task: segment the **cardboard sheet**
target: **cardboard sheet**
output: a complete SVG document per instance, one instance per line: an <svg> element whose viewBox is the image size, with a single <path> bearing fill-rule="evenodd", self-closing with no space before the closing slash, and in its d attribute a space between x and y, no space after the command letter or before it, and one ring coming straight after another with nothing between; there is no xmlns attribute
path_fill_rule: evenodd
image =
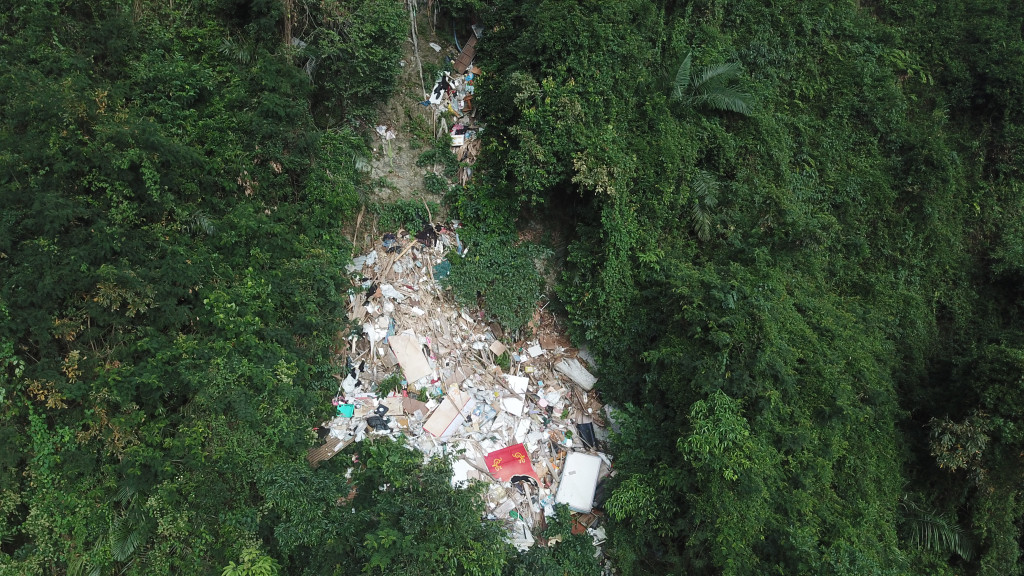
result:
<svg viewBox="0 0 1024 576"><path fill-rule="evenodd" d="M420 379L431 375L431 368L422 351L419 339L415 334L407 331L391 336L388 340L390 347L398 362L408 383L412 384Z"/></svg>
<svg viewBox="0 0 1024 576"><path fill-rule="evenodd" d="M419 411L422 417L426 417L430 410L426 403L422 402L417 399L410 397L406 397L402 399L403 411L407 414L414 414Z"/></svg>
<svg viewBox="0 0 1024 576"><path fill-rule="evenodd" d="M491 343L489 348L494 355L499 356L507 351L507 347L501 342L496 340Z"/></svg>

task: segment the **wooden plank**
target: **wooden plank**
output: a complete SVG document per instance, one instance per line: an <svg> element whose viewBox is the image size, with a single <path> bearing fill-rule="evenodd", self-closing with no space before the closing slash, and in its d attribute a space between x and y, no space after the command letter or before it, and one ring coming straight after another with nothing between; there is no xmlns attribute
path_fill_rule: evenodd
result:
<svg viewBox="0 0 1024 576"><path fill-rule="evenodd" d="M463 47L454 64L454 69L458 74L463 74L472 62L475 55L475 47L477 40L476 36L473 34Z"/></svg>
<svg viewBox="0 0 1024 576"><path fill-rule="evenodd" d="M341 439L331 436L326 441L323 445L311 449L307 454L307 460L312 467L317 467L320 462L328 460L351 442L351 440L343 445Z"/></svg>

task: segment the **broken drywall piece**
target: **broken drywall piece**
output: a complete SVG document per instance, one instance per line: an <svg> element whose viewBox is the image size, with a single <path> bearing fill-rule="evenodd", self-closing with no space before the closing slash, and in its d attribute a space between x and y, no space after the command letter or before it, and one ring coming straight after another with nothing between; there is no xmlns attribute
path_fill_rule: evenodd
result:
<svg viewBox="0 0 1024 576"><path fill-rule="evenodd" d="M564 359L555 365L555 369L569 378L583 389L588 391L592 390L597 380L577 359L572 358L570 359Z"/></svg>
<svg viewBox="0 0 1024 576"><path fill-rule="evenodd" d="M402 293L395 289L391 284L385 284L380 286L380 290L382 295L386 298L394 299L399 302L403 302L406 297Z"/></svg>
<svg viewBox="0 0 1024 576"><path fill-rule="evenodd" d="M510 535L512 544L520 551L526 551L534 545L535 540L530 530L524 522L522 520L516 521Z"/></svg>
<svg viewBox="0 0 1024 576"><path fill-rule="evenodd" d="M532 421L528 418L523 418L518 424L514 436L516 441L522 443L527 439L529 431L532 425Z"/></svg>
<svg viewBox="0 0 1024 576"><path fill-rule="evenodd" d="M511 390L518 394L524 394L528 391L529 378L525 377L510 375L504 375L505 378Z"/></svg>
<svg viewBox="0 0 1024 576"><path fill-rule="evenodd" d="M491 513L497 518L502 519L508 516L509 512L511 512L515 507L515 502L510 499L505 499L493 509Z"/></svg>
<svg viewBox="0 0 1024 576"><path fill-rule="evenodd" d="M501 403L504 410L510 414L517 417L521 417L522 415L525 404L523 399L508 397L510 398L503 398Z"/></svg>
<svg viewBox="0 0 1024 576"><path fill-rule="evenodd" d="M379 405L383 405L388 409L386 413L390 416L402 415L404 412L404 407L403 398L399 396L393 396L391 397L387 397L379 400Z"/></svg>
<svg viewBox="0 0 1024 576"><path fill-rule="evenodd" d="M465 459L459 459L452 462L453 473L451 481L452 488L457 488L464 487L468 484L470 472L476 471Z"/></svg>

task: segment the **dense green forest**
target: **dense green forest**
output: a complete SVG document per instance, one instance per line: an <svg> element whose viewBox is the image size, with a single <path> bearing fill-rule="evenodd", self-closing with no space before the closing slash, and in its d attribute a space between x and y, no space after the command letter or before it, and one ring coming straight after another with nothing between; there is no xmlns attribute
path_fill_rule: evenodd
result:
<svg viewBox="0 0 1024 576"><path fill-rule="evenodd" d="M466 222L465 241L494 246L526 221L555 222L572 238L556 294L577 343L586 343L599 361L600 392L619 409L606 551L620 574L1006 575L1023 573L1020 544L1024 512L1024 332L1024 6L995 0L899 1L440 0L441 12L461 28L483 24L477 59L486 77L476 96L486 119L485 147L473 183L448 194L448 211ZM0 11L0 574L597 574L587 536L571 537L563 514L547 529L564 543L519 554L482 515L478 489L451 489L449 461L423 459L398 443L373 442L311 470L304 458L337 385L334 349L343 336L351 247L341 230L358 213L367 182L359 170L377 106L391 94L410 22L406 3L390 0L3 0Z"/></svg>
<svg viewBox="0 0 1024 576"><path fill-rule="evenodd" d="M625 574L1018 574L1024 470L1024 352L1019 312L1024 255L1022 173L1024 162L1024 11L1019 4L982 1L942 2L577 2L552 0L532 3L499 2L488 12L493 29L482 43L485 68L493 76L480 98L498 132L488 141L488 187L463 199L526 214L571 214L576 230L559 293L578 339L588 342L600 361L604 398L623 407L624 428L617 445L617 484L608 502L615 564Z"/></svg>

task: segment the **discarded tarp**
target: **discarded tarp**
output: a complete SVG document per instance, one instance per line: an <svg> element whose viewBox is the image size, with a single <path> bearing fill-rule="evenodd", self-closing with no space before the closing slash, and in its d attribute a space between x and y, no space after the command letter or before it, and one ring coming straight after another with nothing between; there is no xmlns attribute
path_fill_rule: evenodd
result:
<svg viewBox="0 0 1024 576"><path fill-rule="evenodd" d="M529 457L528 451L523 444L518 444L491 452L486 457L486 463L488 470L495 479L504 482L510 481L517 476L527 476L539 482L538 476Z"/></svg>
<svg viewBox="0 0 1024 576"><path fill-rule="evenodd" d="M431 93L429 100L430 104L440 104L451 87L448 73L444 73L444 75L436 81Z"/></svg>
<svg viewBox="0 0 1024 576"><path fill-rule="evenodd" d="M583 389L588 391L592 390L597 380L577 359L573 358L564 359L555 365L555 369L569 378Z"/></svg>
<svg viewBox="0 0 1024 576"><path fill-rule="evenodd" d="M602 461L598 456L576 452L568 453L565 463L555 502L565 504L573 511L587 513L591 512Z"/></svg>
<svg viewBox="0 0 1024 576"><path fill-rule="evenodd" d="M576 425L578 436L582 441L585 448L592 449L596 447L596 438L594 424L590 421L585 423L579 423Z"/></svg>
<svg viewBox="0 0 1024 576"><path fill-rule="evenodd" d="M414 383L423 378L431 375L431 368L424 355L418 337L413 333L408 331L392 336L388 339L391 349L399 363L408 383Z"/></svg>

